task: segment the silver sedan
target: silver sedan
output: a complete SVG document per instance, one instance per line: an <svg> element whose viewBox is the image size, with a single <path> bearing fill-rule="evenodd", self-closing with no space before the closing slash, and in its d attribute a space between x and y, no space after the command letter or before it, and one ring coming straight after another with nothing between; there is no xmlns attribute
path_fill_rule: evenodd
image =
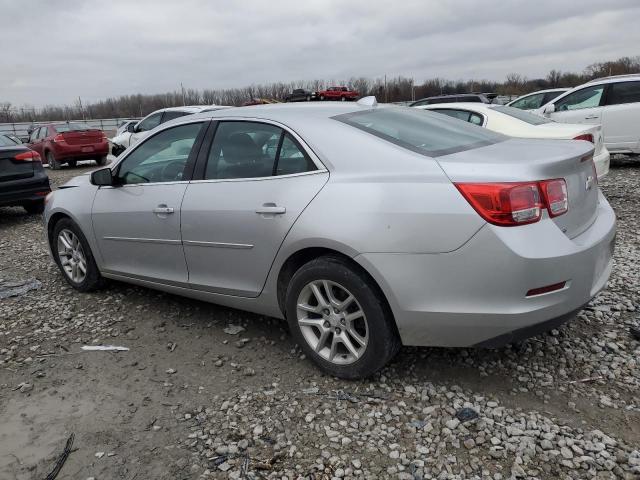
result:
<svg viewBox="0 0 640 480"><path fill-rule="evenodd" d="M44 220L52 255L70 285L82 292L99 288L107 278L123 281L288 320L294 339L324 371L343 378L365 377L382 368L403 345L463 347L498 346L554 327L570 318L605 286L611 271L616 216L598 188L593 162L593 150L586 142L511 139L445 116L403 107L382 106L367 98L354 104L334 103L251 106L193 115L163 124L137 145L127 150L113 165L76 178L48 197Z"/></svg>

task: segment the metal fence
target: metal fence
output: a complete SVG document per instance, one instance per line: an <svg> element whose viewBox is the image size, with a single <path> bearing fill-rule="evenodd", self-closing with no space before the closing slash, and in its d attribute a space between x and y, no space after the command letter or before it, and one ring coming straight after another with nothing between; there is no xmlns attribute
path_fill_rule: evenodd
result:
<svg viewBox="0 0 640 480"><path fill-rule="evenodd" d="M45 125L53 123L63 123L63 121L47 121L43 122L28 122L6 123L0 123L0 134L7 133L13 134L24 140L28 139L30 129L32 130L42 125ZM125 121L130 120L138 120L141 118L114 118L110 119L92 119L70 120L73 123L77 123L89 126L93 128L97 128L105 132L109 136L113 135L120 124Z"/></svg>

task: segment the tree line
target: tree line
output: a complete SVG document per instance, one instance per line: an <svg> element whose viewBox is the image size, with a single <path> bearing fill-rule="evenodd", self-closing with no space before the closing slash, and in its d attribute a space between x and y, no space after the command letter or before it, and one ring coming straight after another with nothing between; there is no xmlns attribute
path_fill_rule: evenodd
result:
<svg viewBox="0 0 640 480"><path fill-rule="evenodd" d="M213 104L238 106L255 99L268 99L283 100L293 89L300 88L315 91L334 85L345 85L359 92L362 96L375 95L380 102L394 102L405 101L443 94L482 92L493 92L503 95L520 95L542 89L560 87L574 87L595 78L613 75L640 73L640 56L620 58L616 60L595 63L585 68L581 73L552 70L543 78L529 79L517 73L508 74L504 81L477 80L455 81L442 78L433 78L420 83L414 83L413 79L402 77L372 79L364 77L355 77L342 82L320 80L270 83L239 88L197 90L191 88L160 94L138 94L115 97L84 105L80 99L73 105L34 108L26 106L17 107L8 102L0 102L0 122L21 122L58 120L142 117L155 110L172 106Z"/></svg>

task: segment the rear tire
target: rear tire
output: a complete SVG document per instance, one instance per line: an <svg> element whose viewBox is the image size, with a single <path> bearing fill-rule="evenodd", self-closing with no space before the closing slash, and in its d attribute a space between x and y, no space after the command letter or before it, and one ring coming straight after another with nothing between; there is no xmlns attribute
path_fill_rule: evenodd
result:
<svg viewBox="0 0 640 480"><path fill-rule="evenodd" d="M55 154L51 151L47 151L46 154L47 163L48 163L50 169L55 170L56 170L60 169L61 163L55 158Z"/></svg>
<svg viewBox="0 0 640 480"><path fill-rule="evenodd" d="M105 282L99 271L88 243L80 228L70 218L64 218L55 223L50 241L52 254L65 280L75 289L82 292L89 292L103 287ZM73 262L83 264L85 271L81 278L74 278L74 273L82 273L82 268L73 269ZM64 269L71 267L70 271Z"/></svg>
<svg viewBox="0 0 640 480"><path fill-rule="evenodd" d="M66 163L70 166L68 167L75 168L77 165L77 160L70 160Z"/></svg>
<svg viewBox="0 0 640 480"><path fill-rule="evenodd" d="M96 162L98 166L104 166L107 162L107 157L105 156L103 156L96 159Z"/></svg>
<svg viewBox="0 0 640 480"><path fill-rule="evenodd" d="M334 376L345 379L358 379L370 376L385 366L399 351L401 344L392 314L379 289L371 279L338 256L322 256L302 266L293 276L287 288L285 304L287 320L294 339L303 350L322 370ZM317 293L325 300L319 299Z"/></svg>
<svg viewBox="0 0 640 480"><path fill-rule="evenodd" d="M346 101L346 97L344 96L342 96L341 99L341 101L344 101L342 102Z"/></svg>
<svg viewBox="0 0 640 480"><path fill-rule="evenodd" d="M40 200L23 205L23 207L26 211L27 213L32 214L42 214L44 210L45 205L44 200Z"/></svg>
<svg viewBox="0 0 640 480"><path fill-rule="evenodd" d="M319 99L320 101L324 101L325 99L324 95L320 95Z"/></svg>

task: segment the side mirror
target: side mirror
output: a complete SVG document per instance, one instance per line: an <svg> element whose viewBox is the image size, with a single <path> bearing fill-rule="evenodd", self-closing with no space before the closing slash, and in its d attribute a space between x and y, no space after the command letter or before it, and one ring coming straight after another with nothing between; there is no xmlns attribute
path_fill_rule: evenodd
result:
<svg viewBox="0 0 640 480"><path fill-rule="evenodd" d="M100 186L112 186L114 183L114 179L112 174L112 170L109 168L104 168L95 171L91 173L90 180L93 185Z"/></svg>
<svg viewBox="0 0 640 480"><path fill-rule="evenodd" d="M135 133L136 129L136 124L134 123L132 123L127 126L127 131L131 133Z"/></svg>
<svg viewBox="0 0 640 480"><path fill-rule="evenodd" d="M555 106L552 102L551 104L546 105L543 110L543 113L546 114L554 113L555 111Z"/></svg>

